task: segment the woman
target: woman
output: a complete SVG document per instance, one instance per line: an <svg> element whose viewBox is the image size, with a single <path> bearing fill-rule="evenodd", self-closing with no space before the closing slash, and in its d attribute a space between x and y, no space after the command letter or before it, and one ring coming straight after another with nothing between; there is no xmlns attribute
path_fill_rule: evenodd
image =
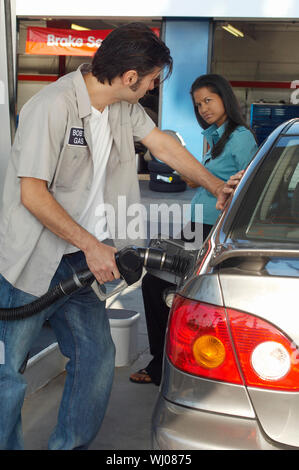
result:
<svg viewBox="0 0 299 470"><path fill-rule="evenodd" d="M230 84L224 77L214 74L202 75L193 82L191 89L191 94L195 113L198 123L203 129L202 133L207 141L209 149L203 157L202 162L209 171L225 182L233 175L246 168L257 150L257 145L254 135L243 119L238 102ZM142 288L150 347L153 359L146 367L131 375L130 380L137 383L154 383L159 386L161 380L164 342L169 310L163 300L163 291L172 284L148 274L143 278ZM220 213L216 208L216 198L203 187L199 187L191 202L191 223L193 230L195 223L203 223L203 239L206 238L216 221ZM201 221L197 216L196 209L200 205L204 206ZM194 187L193 183L185 179L190 186Z"/></svg>

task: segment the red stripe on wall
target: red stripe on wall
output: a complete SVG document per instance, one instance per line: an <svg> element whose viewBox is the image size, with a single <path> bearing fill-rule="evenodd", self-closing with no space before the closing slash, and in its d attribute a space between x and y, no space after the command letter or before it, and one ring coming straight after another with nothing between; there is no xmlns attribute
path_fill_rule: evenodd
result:
<svg viewBox="0 0 299 470"><path fill-rule="evenodd" d="M264 88L291 89L291 83L293 82L284 82L264 81L230 81L232 87L254 88Z"/></svg>
<svg viewBox="0 0 299 470"><path fill-rule="evenodd" d="M19 74L18 76L18 80L21 81L44 81L51 82L55 81L60 77L57 75L42 75L24 74Z"/></svg>
<svg viewBox="0 0 299 470"><path fill-rule="evenodd" d="M291 89L291 82L286 82L254 81L230 81L232 87L255 88L266 88L287 89ZM44 81L51 82L56 81L59 77L59 75L45 75L23 74L18 74L18 81ZM299 88L299 84L295 86Z"/></svg>

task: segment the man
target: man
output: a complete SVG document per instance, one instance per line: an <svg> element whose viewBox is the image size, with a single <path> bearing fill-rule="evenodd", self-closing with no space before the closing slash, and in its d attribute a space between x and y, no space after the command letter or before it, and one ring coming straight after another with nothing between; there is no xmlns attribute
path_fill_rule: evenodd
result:
<svg viewBox="0 0 299 470"><path fill-rule="evenodd" d="M190 153L169 136L158 130L137 101L152 87L164 66L171 72L172 62L168 48L151 30L141 24L133 23L114 30L104 41L94 57L91 68L84 66L46 87L25 104L20 114L19 124L5 181L1 225L0 266L0 307L7 308L26 304L78 270L88 266L100 284L120 277L113 254L120 245L115 238L113 247L109 239L109 220L101 220L101 230L97 230L96 208L105 203L117 209L117 198L124 195L128 205L139 201L139 193L133 139L141 141L155 155L188 178L203 186L224 201L223 183L205 170ZM104 303L99 301L91 288L85 288L70 296L63 298L40 314L21 321L0 321L0 338L5 350L5 359L0 366L0 449L22 449L21 410L26 386L20 369L45 320L48 319L56 335L62 353L70 359L67 365L67 376L56 428L49 440L49 449L68 449L87 448L97 433L105 413L112 385L114 365L114 347L110 334Z"/></svg>

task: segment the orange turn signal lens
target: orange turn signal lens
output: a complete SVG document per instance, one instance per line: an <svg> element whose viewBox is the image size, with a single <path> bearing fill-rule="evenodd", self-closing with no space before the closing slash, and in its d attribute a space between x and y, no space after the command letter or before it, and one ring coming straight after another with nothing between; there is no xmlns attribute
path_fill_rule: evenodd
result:
<svg viewBox="0 0 299 470"><path fill-rule="evenodd" d="M199 365L205 368L215 368L221 365L225 358L225 348L223 344L219 339L214 336L210 335L203 335L196 339L193 345L193 354L195 359Z"/></svg>

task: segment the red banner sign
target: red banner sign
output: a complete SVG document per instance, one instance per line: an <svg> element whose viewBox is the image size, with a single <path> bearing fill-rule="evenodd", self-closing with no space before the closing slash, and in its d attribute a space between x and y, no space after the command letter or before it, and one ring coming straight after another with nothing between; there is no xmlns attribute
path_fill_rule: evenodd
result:
<svg viewBox="0 0 299 470"><path fill-rule="evenodd" d="M104 39L113 30L89 30L85 31L69 30L50 28L28 27L27 30L26 53L30 54L49 55L93 56Z"/></svg>
<svg viewBox="0 0 299 470"><path fill-rule="evenodd" d="M50 28L28 27L27 29L26 54L52 55L85 56L93 56L102 42L112 30L86 30L82 31ZM152 28L152 29L159 37L159 28Z"/></svg>

